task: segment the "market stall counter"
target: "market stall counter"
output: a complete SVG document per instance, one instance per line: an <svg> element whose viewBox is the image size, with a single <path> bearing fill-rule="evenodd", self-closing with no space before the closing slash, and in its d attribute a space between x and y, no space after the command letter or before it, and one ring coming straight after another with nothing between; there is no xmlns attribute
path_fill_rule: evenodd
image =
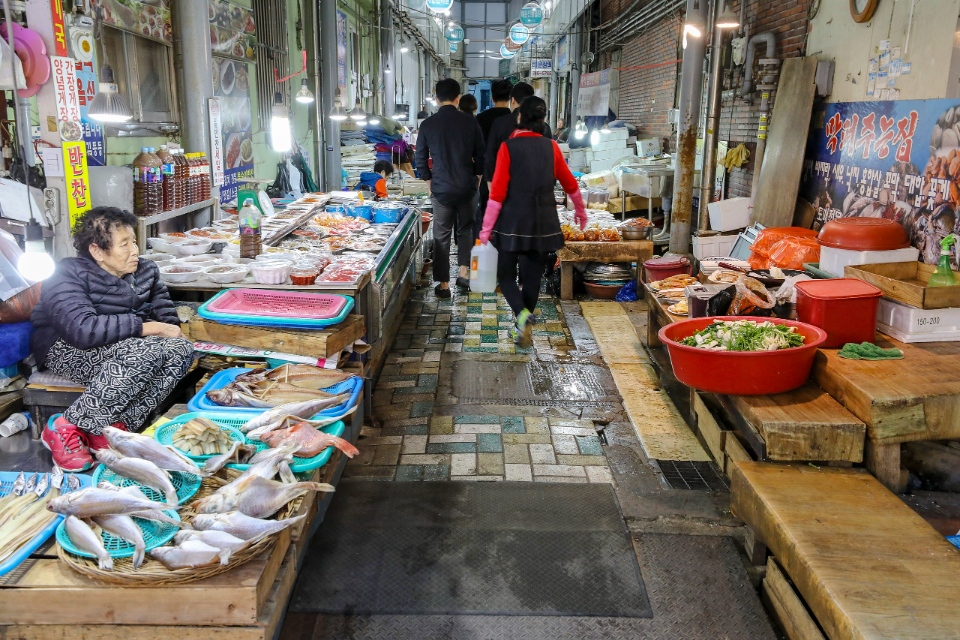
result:
<svg viewBox="0 0 960 640"><path fill-rule="evenodd" d="M653 256L653 243L648 240L630 241L622 240L608 242L592 242L570 241L556 253L561 263L561 300L569 300L573 298L573 262L626 263L635 262L639 264Z"/></svg>

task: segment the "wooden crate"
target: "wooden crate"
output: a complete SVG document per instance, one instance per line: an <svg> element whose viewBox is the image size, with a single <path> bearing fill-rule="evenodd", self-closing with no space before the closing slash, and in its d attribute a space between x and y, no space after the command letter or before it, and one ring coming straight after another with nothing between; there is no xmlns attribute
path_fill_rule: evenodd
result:
<svg viewBox="0 0 960 640"><path fill-rule="evenodd" d="M884 296L907 305L923 309L960 308L960 287L926 287L930 277L934 272L937 266L916 262L901 262L899 263L884 263L850 266L845 266L845 276L859 279L874 285L882 291Z"/></svg>

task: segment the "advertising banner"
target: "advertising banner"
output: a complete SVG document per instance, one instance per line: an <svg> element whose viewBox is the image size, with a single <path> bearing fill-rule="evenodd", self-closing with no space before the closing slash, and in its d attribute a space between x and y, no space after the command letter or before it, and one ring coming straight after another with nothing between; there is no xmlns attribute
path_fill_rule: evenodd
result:
<svg viewBox="0 0 960 640"><path fill-rule="evenodd" d="M243 60L252 61L256 59L256 24L252 10L223 0L208 0L211 44L212 54L220 56L227 56Z"/></svg>
<svg viewBox="0 0 960 640"><path fill-rule="evenodd" d="M64 160L64 173L66 185L66 199L71 229L80 215L91 208L89 189L89 179L85 143L81 141L63 143L62 151Z"/></svg>
<svg viewBox="0 0 960 640"><path fill-rule="evenodd" d="M582 74L580 77L577 116L608 116L610 87L609 68L599 72Z"/></svg>
<svg viewBox="0 0 960 640"><path fill-rule="evenodd" d="M530 77L533 78L549 78L552 74L552 60L547 58L537 58L531 60Z"/></svg>
<svg viewBox="0 0 960 640"><path fill-rule="evenodd" d="M67 141L82 141L83 133L77 83L75 72L75 61L70 57L52 56L51 61L57 113L57 126L61 139Z"/></svg>
<svg viewBox="0 0 960 640"><path fill-rule="evenodd" d="M904 225L910 242L921 251L920 260L929 263L938 263L941 239L950 233L960 233L960 100L877 101L827 104L823 110L814 112L799 193L816 208L815 229L839 217L865 216L892 219ZM955 270L959 265L955 248L952 262Z"/></svg>
<svg viewBox="0 0 960 640"><path fill-rule="evenodd" d="M225 167L225 163L223 143L221 102L219 98L208 99L209 111L210 137L211 152L210 163L211 161L212 184L215 186L220 186L224 183Z"/></svg>
<svg viewBox="0 0 960 640"><path fill-rule="evenodd" d="M105 166L105 151L103 127L100 123L88 117L88 108L96 94L96 74L92 61L83 62L78 60L75 64L75 73L82 128L83 128L83 139L86 144L87 157L89 166Z"/></svg>
<svg viewBox="0 0 960 640"><path fill-rule="evenodd" d="M557 66L561 72L566 72L569 62L569 45L567 36L562 36L557 42L556 48Z"/></svg>
<svg viewBox="0 0 960 640"><path fill-rule="evenodd" d="M167 44L172 44L172 30L169 0L91 0L91 5L97 12L101 12L104 24Z"/></svg>
<svg viewBox="0 0 960 640"><path fill-rule="evenodd" d="M347 61L347 17L345 13L337 10L337 57L338 83L342 104L348 109L353 108L349 104L349 96L347 92L347 80L348 76Z"/></svg>
<svg viewBox="0 0 960 640"><path fill-rule="evenodd" d="M238 61L215 57L213 61L214 83L214 96L219 99L221 124L220 131L220 139L222 146L223 177L220 193L220 203L226 205L236 200L241 178L253 178L254 168L254 158L252 136L252 115L248 64Z"/></svg>

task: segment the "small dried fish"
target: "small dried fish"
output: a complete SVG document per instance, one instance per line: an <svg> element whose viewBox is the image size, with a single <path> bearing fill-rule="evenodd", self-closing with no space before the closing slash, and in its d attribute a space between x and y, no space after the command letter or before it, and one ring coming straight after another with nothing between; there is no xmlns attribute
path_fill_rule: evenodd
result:
<svg viewBox="0 0 960 640"><path fill-rule="evenodd" d="M183 568L196 568L213 563L219 557L220 549L213 547L198 540L188 540L177 546L158 547L150 551L149 555L162 563L167 569L172 570Z"/></svg>
<svg viewBox="0 0 960 640"><path fill-rule="evenodd" d="M237 377L236 380L243 382L256 382L264 380L274 380L291 384L308 389L321 389L329 387L355 376L338 369L324 369L302 364L286 364L269 371L262 369L255 370Z"/></svg>
<svg viewBox="0 0 960 640"><path fill-rule="evenodd" d="M174 542L179 545L190 540L197 540L212 547L219 549L219 556L222 565L227 565L232 554L236 553L250 546L250 542L223 531L209 530L202 531L193 530L178 532L174 538Z"/></svg>
<svg viewBox="0 0 960 640"><path fill-rule="evenodd" d="M356 407L352 407L343 416L323 418L313 420L307 419L292 415L283 415L274 420L256 428L247 433L248 439L262 439L263 435L277 429L287 428L295 422L301 421L315 428L321 428L342 420L356 411Z"/></svg>
<svg viewBox="0 0 960 640"><path fill-rule="evenodd" d="M238 477L226 486L240 482L246 477L254 475L267 479L272 479L279 473L283 482L296 482L296 478L289 466L293 459L295 453L299 447L295 442L281 447L266 449L254 455L249 462L251 466Z"/></svg>
<svg viewBox="0 0 960 640"><path fill-rule="evenodd" d="M113 559L106 550L100 535L94 532L90 526L75 516L68 514L65 524L66 532L71 541L78 549L94 555L98 560L98 565L101 570L113 571Z"/></svg>
<svg viewBox="0 0 960 640"><path fill-rule="evenodd" d="M268 425L283 417L290 415L300 418L309 418L325 408L339 405L349 398L349 394L343 394L333 397L280 405L253 418L239 428L243 433L248 433L263 426Z"/></svg>
<svg viewBox="0 0 960 640"><path fill-rule="evenodd" d="M239 450L245 445L240 441L234 441L228 450L221 454L210 458L206 461L203 467L204 472L211 475L223 468L228 462L237 457Z"/></svg>
<svg viewBox="0 0 960 640"><path fill-rule="evenodd" d="M325 483L307 482L283 483L265 479L258 476L248 476L241 481L223 487L208 497L196 501L190 505L199 513L223 513L236 510L254 518L265 518L273 514L290 501L311 491L333 492L335 487Z"/></svg>
<svg viewBox="0 0 960 640"><path fill-rule="evenodd" d="M145 548L145 541L141 530L130 516L124 515L104 515L92 517L92 521L105 531L134 545L134 553L132 560L134 569L138 569L144 560Z"/></svg>
<svg viewBox="0 0 960 640"><path fill-rule="evenodd" d="M285 444L294 443L298 445L297 456L308 458L318 455L329 446L334 446L350 458L359 454L359 450L348 441L344 439L324 432L303 421L292 421L291 426L283 429L278 429L267 433L262 436L262 441L274 448Z"/></svg>
<svg viewBox="0 0 960 640"><path fill-rule="evenodd" d="M175 506L179 503L177 494L169 473L148 460L137 458L120 456L113 449L101 449L96 452L97 459L109 469L117 474L135 481L145 486L159 491L163 494L168 505Z"/></svg>
<svg viewBox="0 0 960 640"><path fill-rule="evenodd" d="M218 424L206 418L195 418L183 424L174 434L172 440L174 445L181 450L195 456L206 455L218 455L229 449L233 443L227 432L220 428Z"/></svg>
<svg viewBox="0 0 960 640"><path fill-rule="evenodd" d="M102 430L111 447L125 456L145 459L150 461L160 468L169 471L180 471L202 476L204 473L195 462L179 452L174 448L163 445L152 438L107 426Z"/></svg>
<svg viewBox="0 0 960 640"><path fill-rule="evenodd" d="M248 516L238 511L231 511L226 513L208 514L199 514L193 519L192 524L195 530L208 530L223 531L252 543L298 523L305 518L306 514L282 520L267 520Z"/></svg>
<svg viewBox="0 0 960 640"><path fill-rule="evenodd" d="M70 474L67 478L67 485L69 490L74 491L79 490L82 486L81 482L78 476L74 474Z"/></svg>
<svg viewBox="0 0 960 640"><path fill-rule="evenodd" d="M142 493L138 497L123 490L115 491L89 487L52 499L46 507L51 511L65 515L72 515L84 518L100 515L119 514L127 514L138 511L153 511L158 504L144 497Z"/></svg>

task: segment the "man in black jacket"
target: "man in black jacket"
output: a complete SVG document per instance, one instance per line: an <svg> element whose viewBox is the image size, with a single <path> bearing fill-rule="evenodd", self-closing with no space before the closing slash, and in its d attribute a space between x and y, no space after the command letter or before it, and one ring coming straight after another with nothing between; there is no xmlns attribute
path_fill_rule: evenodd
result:
<svg viewBox="0 0 960 640"><path fill-rule="evenodd" d="M416 147L416 165L421 178L427 182L434 206L434 254L433 272L438 298L450 298L449 282L450 274L450 244L454 218L458 224L458 259L459 269L458 286L465 289L469 287L469 261L474 239L473 220L477 207L477 191L484 165L483 135L475 118L457 109L461 93L459 82L452 79L443 79L436 84L435 93L440 106L437 112L425 120L419 130ZM428 162L429 157L434 161L431 169Z"/></svg>
<svg viewBox="0 0 960 640"><path fill-rule="evenodd" d="M485 163L482 182L480 187L479 204L474 224L474 235L478 237L486 208L489 192L489 184L493 179L497 157L501 144L506 141L517 127L517 116L520 104L528 97L535 95L534 88L529 83L521 82L512 87L510 94L510 106L512 110L494 121L487 136L485 135L486 144ZM553 139L549 126L545 124L544 137Z"/></svg>
<svg viewBox="0 0 960 640"><path fill-rule="evenodd" d="M491 128L495 121L502 117L511 113L509 102L512 86L511 80L505 79L498 79L491 84L491 96L494 102L494 106L478 114L476 118L480 126L485 140L488 139Z"/></svg>

